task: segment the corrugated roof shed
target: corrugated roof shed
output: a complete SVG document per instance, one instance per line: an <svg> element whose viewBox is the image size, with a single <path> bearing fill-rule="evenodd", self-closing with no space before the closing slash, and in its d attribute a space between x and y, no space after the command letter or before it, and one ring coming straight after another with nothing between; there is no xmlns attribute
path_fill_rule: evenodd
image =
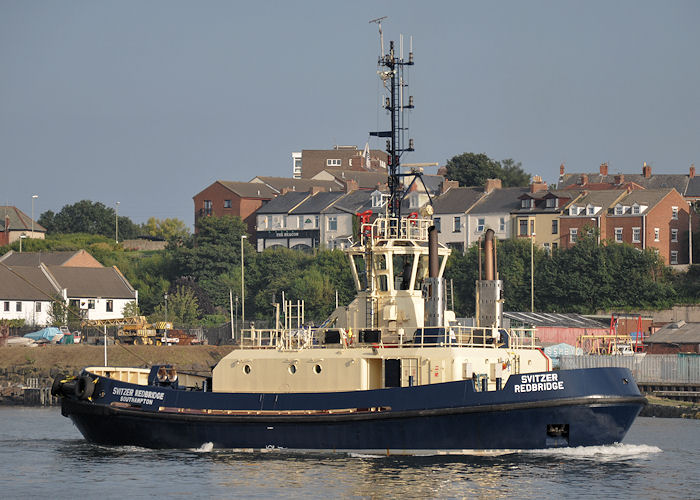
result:
<svg viewBox="0 0 700 500"><path fill-rule="evenodd" d="M700 323L687 323L684 321L679 321L665 326L644 340L645 343L663 343L686 344L700 344Z"/></svg>
<svg viewBox="0 0 700 500"><path fill-rule="evenodd" d="M514 321L527 325L539 327L554 327L577 328L600 328L606 326L599 322L574 313L542 313L520 312L503 312L504 316Z"/></svg>

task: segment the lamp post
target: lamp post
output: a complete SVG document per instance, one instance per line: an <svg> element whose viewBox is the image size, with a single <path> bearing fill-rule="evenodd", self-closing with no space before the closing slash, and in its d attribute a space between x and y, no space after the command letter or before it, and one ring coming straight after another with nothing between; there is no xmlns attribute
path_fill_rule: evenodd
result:
<svg viewBox="0 0 700 500"><path fill-rule="evenodd" d="M241 331L243 330L245 323L245 298L244 275L244 253L243 240L247 239L247 235L241 235L241 310L242 326Z"/></svg>
<svg viewBox="0 0 700 500"><path fill-rule="evenodd" d="M534 238L537 234L533 231L531 234L531 291L531 312L535 313L534 312Z"/></svg>
<svg viewBox="0 0 700 500"><path fill-rule="evenodd" d="M167 304L168 298L168 294L164 294L165 308L165 322L169 321L168 320L168 302Z"/></svg>
<svg viewBox="0 0 700 500"><path fill-rule="evenodd" d="M31 220L32 218L31 225L31 237L34 238L34 203L35 201L38 197L38 195L32 195L32 215Z"/></svg>
<svg viewBox="0 0 700 500"><path fill-rule="evenodd" d="M239 297L237 294L235 297L235 307L234 311L235 313L235 317L234 324L238 325L237 324L238 314L238 309ZM234 331L235 333L235 330Z"/></svg>
<svg viewBox="0 0 700 500"><path fill-rule="evenodd" d="M118 210L120 203L119 201L116 202L115 221L115 241L117 245L118 243ZM167 295L166 297L166 305L167 303Z"/></svg>

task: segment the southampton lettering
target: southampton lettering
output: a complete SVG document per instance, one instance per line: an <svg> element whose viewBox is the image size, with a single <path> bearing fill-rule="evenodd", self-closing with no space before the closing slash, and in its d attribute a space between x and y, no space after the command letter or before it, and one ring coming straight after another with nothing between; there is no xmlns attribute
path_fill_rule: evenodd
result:
<svg viewBox="0 0 700 500"><path fill-rule="evenodd" d="M152 405L155 399L161 401L164 399L164 392L156 391L150 391L141 389L137 389L118 387L113 387L113 395L117 395L120 396L119 401L136 404L141 404Z"/></svg>
<svg viewBox="0 0 700 500"><path fill-rule="evenodd" d="M563 390L564 388L564 382L558 380L558 374L554 373L521 375L521 383L514 386L514 392L519 393L544 391Z"/></svg>

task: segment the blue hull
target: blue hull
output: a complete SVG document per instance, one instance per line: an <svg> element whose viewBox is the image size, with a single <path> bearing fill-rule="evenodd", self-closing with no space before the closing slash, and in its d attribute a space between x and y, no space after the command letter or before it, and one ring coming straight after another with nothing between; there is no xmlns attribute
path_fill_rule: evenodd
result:
<svg viewBox="0 0 700 500"><path fill-rule="evenodd" d="M621 441L645 402L628 370L619 367L552 372L557 376L533 374L512 376L501 391L476 392L472 380L423 386L337 393L277 394L237 394L198 392L139 386L108 379L99 379L92 400L83 401L73 397L62 397L62 413L72 420L87 440L104 445L132 445L153 448L196 448L211 442L215 448L243 448L250 449L277 448L331 450L379 450L390 453L399 453L406 450L521 449L612 444Z"/></svg>

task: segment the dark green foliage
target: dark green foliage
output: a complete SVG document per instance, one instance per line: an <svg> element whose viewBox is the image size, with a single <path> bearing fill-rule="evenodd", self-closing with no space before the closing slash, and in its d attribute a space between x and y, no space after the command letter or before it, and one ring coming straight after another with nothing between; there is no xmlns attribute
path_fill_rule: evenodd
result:
<svg viewBox="0 0 700 500"><path fill-rule="evenodd" d="M516 162L512 159L506 159L501 162L493 160L483 153L463 153L448 160L446 164L447 176L448 180L457 180L461 186L484 186L487 179L501 179L503 187L528 186L530 175L522 170L520 162Z"/></svg>
<svg viewBox="0 0 700 500"><path fill-rule="evenodd" d="M83 200L71 205L66 205L56 214L50 210L42 213L37 222L46 228L48 234L67 233L84 233L115 237L116 223L116 212L114 208L105 206L102 202L93 202L89 200ZM128 217L119 216L119 240L134 238L138 235L139 229Z"/></svg>

